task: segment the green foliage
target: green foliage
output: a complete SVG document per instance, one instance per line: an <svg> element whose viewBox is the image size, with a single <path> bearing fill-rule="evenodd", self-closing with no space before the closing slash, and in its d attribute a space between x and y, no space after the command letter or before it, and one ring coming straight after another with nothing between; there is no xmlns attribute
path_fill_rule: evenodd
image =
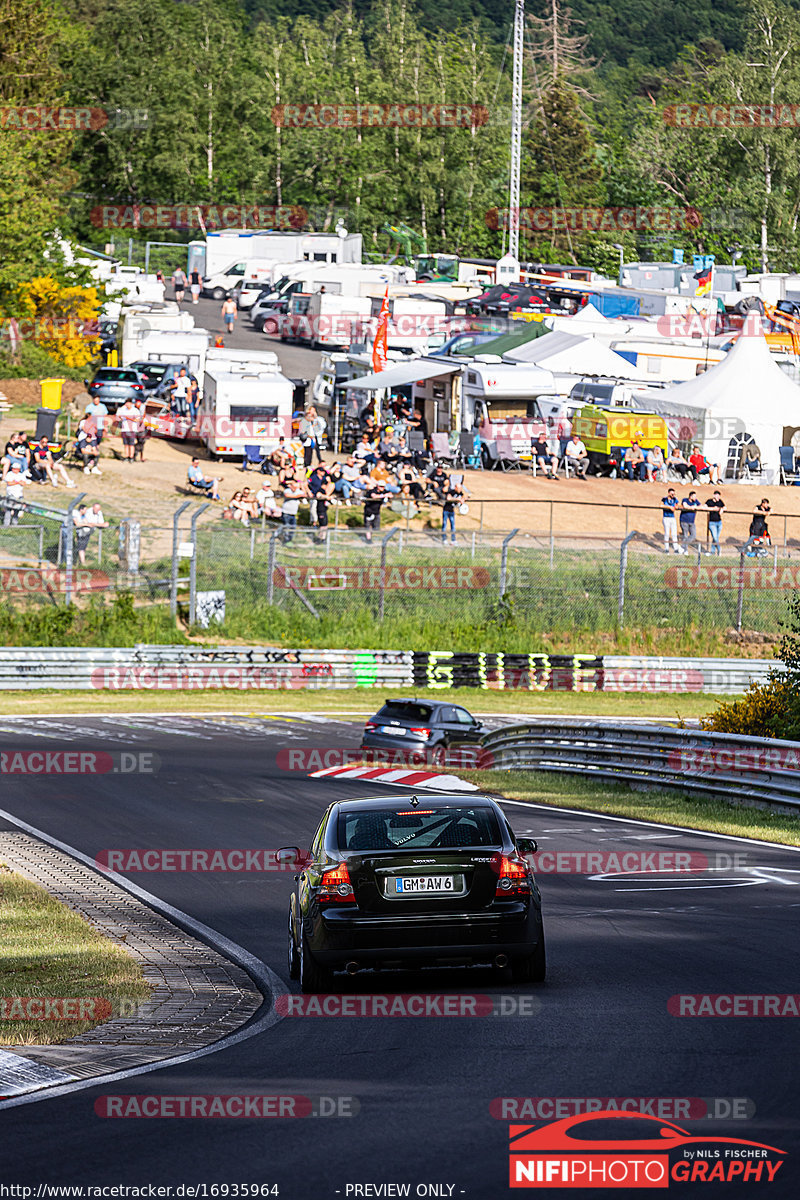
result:
<svg viewBox="0 0 800 1200"><path fill-rule="evenodd" d="M708 716L700 719L701 728L713 732L737 734L760 738L784 737L794 739L800 736L800 711L798 707L798 694L792 682L780 673L776 671L771 673L766 684L752 683L746 692L735 700L722 703Z"/></svg>
<svg viewBox="0 0 800 1200"><path fill-rule="evenodd" d="M168 610L155 606L135 607L132 594L120 593L109 602L101 597L93 597L86 608L61 604L27 609L16 609L9 603L0 604L0 641L8 646L129 646L138 641L158 643L179 643L186 640L176 629Z"/></svg>

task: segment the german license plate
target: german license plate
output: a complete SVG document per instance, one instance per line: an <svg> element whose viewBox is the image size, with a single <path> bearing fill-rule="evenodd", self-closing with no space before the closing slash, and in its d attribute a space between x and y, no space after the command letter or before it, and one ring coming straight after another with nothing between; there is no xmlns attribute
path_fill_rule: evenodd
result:
<svg viewBox="0 0 800 1200"><path fill-rule="evenodd" d="M411 896L437 894L454 894L459 890L456 886L456 877L451 875L417 875L419 876L394 877L395 894L401 896Z"/></svg>
<svg viewBox="0 0 800 1200"><path fill-rule="evenodd" d="M394 726L382 726L381 729L382 734L386 735L401 736L405 735L407 732L406 728Z"/></svg>

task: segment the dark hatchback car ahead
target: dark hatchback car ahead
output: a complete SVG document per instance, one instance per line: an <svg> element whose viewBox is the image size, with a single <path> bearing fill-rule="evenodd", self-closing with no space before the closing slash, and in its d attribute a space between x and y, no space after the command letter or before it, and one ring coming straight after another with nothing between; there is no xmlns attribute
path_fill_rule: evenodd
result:
<svg viewBox="0 0 800 1200"><path fill-rule="evenodd" d="M432 795L338 801L327 808L290 899L288 926L289 974L300 981L303 992L330 991L336 969L354 974L363 968L398 968L428 965L451 966L490 963L501 969L510 964L515 980L543 982L547 970L540 894L525 855L535 853L536 841L515 837L499 805L487 796ZM300 852L294 847L278 852L296 860Z"/></svg>
<svg viewBox="0 0 800 1200"><path fill-rule="evenodd" d="M410 699L387 699L379 711L367 721L362 738L362 748L369 749L377 748L421 752L434 763L445 761L447 748L456 743L480 741L484 725L465 709L452 703Z"/></svg>

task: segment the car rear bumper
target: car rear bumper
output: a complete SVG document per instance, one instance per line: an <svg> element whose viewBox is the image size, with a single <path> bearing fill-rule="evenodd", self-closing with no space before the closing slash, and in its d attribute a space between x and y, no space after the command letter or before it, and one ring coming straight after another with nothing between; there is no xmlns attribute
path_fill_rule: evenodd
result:
<svg viewBox="0 0 800 1200"><path fill-rule="evenodd" d="M443 743L432 739L427 740L409 737L401 737L371 733L363 735L361 749L384 749L393 748L408 752L412 751L423 757L426 750L430 749Z"/></svg>
<svg viewBox="0 0 800 1200"><path fill-rule="evenodd" d="M320 963L334 969L354 960L364 963L473 961L478 962L492 961L499 953L510 956L532 953L541 936L541 920L537 910L523 902L512 902L504 912L432 915L380 916L324 911L309 938L310 950Z"/></svg>

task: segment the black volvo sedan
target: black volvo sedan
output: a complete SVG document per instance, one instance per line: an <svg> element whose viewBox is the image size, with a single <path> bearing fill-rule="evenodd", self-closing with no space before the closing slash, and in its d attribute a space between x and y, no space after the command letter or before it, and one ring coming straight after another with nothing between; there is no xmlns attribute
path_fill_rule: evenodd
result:
<svg viewBox="0 0 800 1200"><path fill-rule="evenodd" d="M331 990L334 971L410 967L428 965L449 966L490 963L499 968L510 966L516 981L543 982L547 970L540 893L525 855L537 852L534 839L516 838L499 804L485 795L432 795L338 801L329 807L320 823L290 898L288 926L289 973L306 993ZM299 858L299 849L287 847L278 856Z"/></svg>

